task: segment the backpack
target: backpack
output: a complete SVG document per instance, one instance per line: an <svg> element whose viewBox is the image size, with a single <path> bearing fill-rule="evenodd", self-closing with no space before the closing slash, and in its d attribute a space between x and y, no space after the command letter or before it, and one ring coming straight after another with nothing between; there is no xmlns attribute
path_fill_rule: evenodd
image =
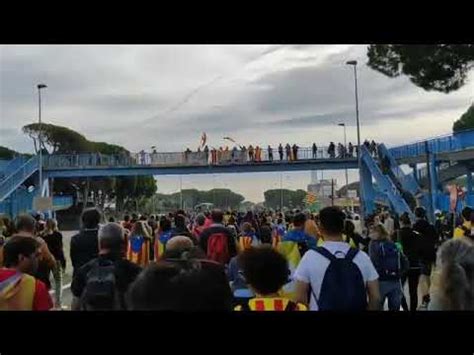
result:
<svg viewBox="0 0 474 355"><path fill-rule="evenodd" d="M317 247L315 251L331 261L323 277L319 300L311 289L311 291L318 305L319 310L324 311L363 311L367 309L367 298L366 289L362 274L359 268L353 261L359 250L351 247L344 258L338 258L323 247Z"/></svg>
<svg viewBox="0 0 474 355"><path fill-rule="evenodd" d="M397 247L395 243L389 242L379 242L379 257L377 271L379 274L380 280L395 280L400 278L401 274L401 267L400 263L401 257Z"/></svg>
<svg viewBox="0 0 474 355"><path fill-rule="evenodd" d="M284 310L282 311L296 311L297 309L298 308L296 303L292 301L289 300ZM252 311L252 310L249 305L248 302L244 302L240 304L242 308L240 309L243 311Z"/></svg>
<svg viewBox="0 0 474 355"><path fill-rule="evenodd" d="M207 252L207 256L209 260L215 261L222 264L228 264L230 260L230 256L228 243L227 236L223 233L215 233L210 235L208 239Z"/></svg>
<svg viewBox="0 0 474 355"><path fill-rule="evenodd" d="M87 274L87 279L85 287L81 297L81 304L82 310L118 310L122 308L119 299L118 291L116 286L115 267L114 262L105 259L102 264L97 260L91 269Z"/></svg>

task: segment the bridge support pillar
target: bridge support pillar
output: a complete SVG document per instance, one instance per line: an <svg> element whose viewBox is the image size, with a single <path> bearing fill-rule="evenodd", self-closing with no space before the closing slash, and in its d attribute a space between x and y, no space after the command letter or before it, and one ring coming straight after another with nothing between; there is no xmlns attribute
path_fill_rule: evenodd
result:
<svg viewBox="0 0 474 355"><path fill-rule="evenodd" d="M419 183L417 167L417 164L415 163L409 165L413 170L413 176L416 182Z"/></svg>
<svg viewBox="0 0 474 355"><path fill-rule="evenodd" d="M470 171L468 171L466 175L467 195L468 194L472 194L473 192L473 181L472 172Z"/></svg>
<svg viewBox="0 0 474 355"><path fill-rule="evenodd" d="M361 161L361 166L360 177L361 181L359 191L360 189L360 204L363 208L362 212L362 216L365 217L370 214L374 212L375 208L374 199L375 201L375 191L372 182L372 175L368 167Z"/></svg>

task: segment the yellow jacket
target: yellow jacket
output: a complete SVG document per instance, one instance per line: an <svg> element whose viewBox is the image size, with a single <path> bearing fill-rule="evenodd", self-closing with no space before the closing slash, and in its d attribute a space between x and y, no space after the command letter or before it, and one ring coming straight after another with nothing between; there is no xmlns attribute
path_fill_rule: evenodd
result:
<svg viewBox="0 0 474 355"><path fill-rule="evenodd" d="M465 232L463 228L459 227L458 227L454 229L454 234L453 238L456 239L460 238L465 236ZM467 228L469 231L471 228L471 222L469 221L465 221L463 224L464 228Z"/></svg>

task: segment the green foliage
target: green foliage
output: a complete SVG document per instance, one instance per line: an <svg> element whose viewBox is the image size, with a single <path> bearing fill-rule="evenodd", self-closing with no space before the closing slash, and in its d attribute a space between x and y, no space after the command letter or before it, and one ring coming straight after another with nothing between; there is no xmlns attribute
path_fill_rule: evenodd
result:
<svg viewBox="0 0 474 355"><path fill-rule="evenodd" d="M19 153L6 147L2 146L0 146L0 159L10 160L14 158L16 154L17 156Z"/></svg>
<svg viewBox="0 0 474 355"><path fill-rule="evenodd" d="M453 129L454 132L457 132L468 129L474 129L474 102L468 109L458 120L454 122Z"/></svg>
<svg viewBox="0 0 474 355"><path fill-rule="evenodd" d="M396 77L401 75L405 75L416 85L428 91L434 90L447 93L457 90L465 84L467 75L474 64L474 44L456 45L448 45L444 44L430 45L386 45L378 44L368 46L368 66L390 77Z"/></svg>
<svg viewBox="0 0 474 355"><path fill-rule="evenodd" d="M304 200L307 193L303 190L299 189L295 191L286 189L272 189L264 192L265 202L265 207L275 209L280 209L281 198L283 197L283 207L290 208L297 208L302 209L305 207Z"/></svg>

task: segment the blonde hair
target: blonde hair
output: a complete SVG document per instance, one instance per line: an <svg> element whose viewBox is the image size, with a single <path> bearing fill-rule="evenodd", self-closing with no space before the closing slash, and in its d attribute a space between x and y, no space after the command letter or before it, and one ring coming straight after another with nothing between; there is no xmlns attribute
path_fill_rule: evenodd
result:
<svg viewBox="0 0 474 355"><path fill-rule="evenodd" d="M58 225L56 220L52 218L48 218L46 221L45 230L47 232L58 232Z"/></svg>
<svg viewBox="0 0 474 355"><path fill-rule="evenodd" d="M391 239L388 237L390 237L388 232L384 226L385 225L380 224L376 224L373 228L376 233L377 231L377 239L382 240L386 240Z"/></svg>
<svg viewBox="0 0 474 355"><path fill-rule="evenodd" d="M438 252L438 260L441 271L440 294L440 301L443 310L463 311L465 310L474 311L474 243L464 238L446 241L440 248Z"/></svg>

